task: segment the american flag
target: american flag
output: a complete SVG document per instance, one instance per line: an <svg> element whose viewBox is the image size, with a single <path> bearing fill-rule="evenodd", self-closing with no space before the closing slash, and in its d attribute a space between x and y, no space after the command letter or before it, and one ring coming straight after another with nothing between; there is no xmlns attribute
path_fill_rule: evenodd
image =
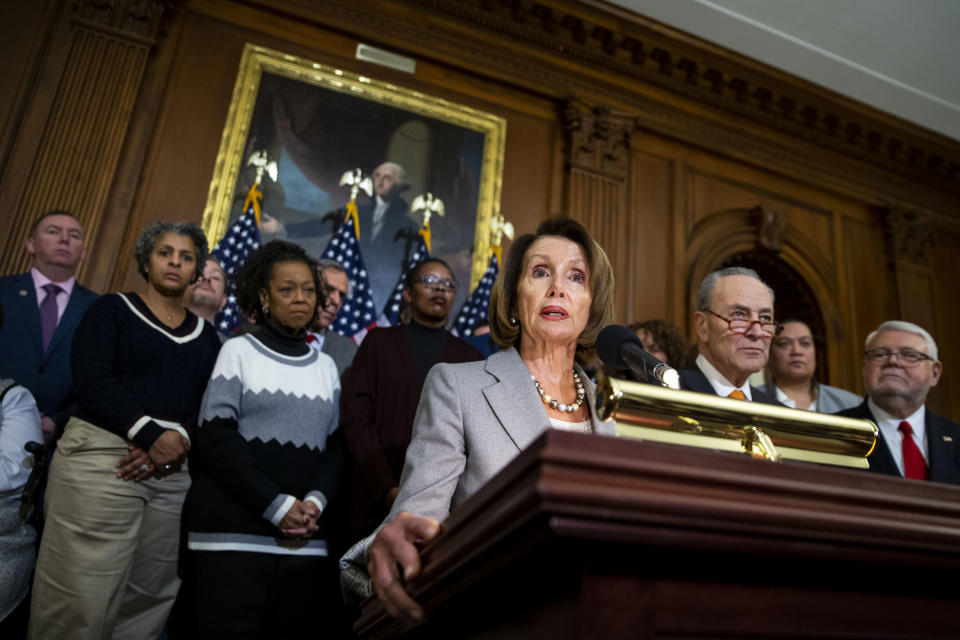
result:
<svg viewBox="0 0 960 640"><path fill-rule="evenodd" d="M351 284L352 293L344 302L333 324L333 329L341 335L352 338L358 343L362 340L368 329L376 326L376 312L366 267L359 246L356 227L357 213L355 201L350 201L347 205L347 218L339 227L320 257L335 260L343 265Z"/></svg>
<svg viewBox="0 0 960 640"><path fill-rule="evenodd" d="M236 334L243 320L243 315L238 307L235 293L234 275L243 264L249 254L261 247L261 239L258 225L260 193L254 184L247 198L248 208L231 226L212 252L219 262L227 277L227 302L215 318L215 326L220 334L230 337Z"/></svg>
<svg viewBox="0 0 960 640"><path fill-rule="evenodd" d="M476 287L464 304L457 316L452 330L453 336L464 337L472 335L473 328L478 322L488 319L489 314L490 294L498 273L498 261L496 255L493 255L484 274Z"/></svg>
<svg viewBox="0 0 960 640"><path fill-rule="evenodd" d="M384 326L395 325L399 323L401 309L403 305L403 298L402 294L407 276L419 263L430 257L430 253L426 243L423 230L419 233L417 243L409 257L393 291L383 310L378 326Z"/></svg>

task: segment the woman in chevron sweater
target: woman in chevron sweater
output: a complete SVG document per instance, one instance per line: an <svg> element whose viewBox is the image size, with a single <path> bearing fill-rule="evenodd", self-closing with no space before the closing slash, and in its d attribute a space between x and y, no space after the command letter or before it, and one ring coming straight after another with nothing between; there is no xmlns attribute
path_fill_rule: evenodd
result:
<svg viewBox="0 0 960 640"><path fill-rule="evenodd" d="M196 591L199 637L256 638L290 636L307 630L316 635L316 620L309 614L336 585L331 581L321 515L342 474L343 457L334 432L338 425L339 380L333 360L305 343L305 328L315 314L319 284L312 261L300 246L275 240L249 256L235 278L239 308L256 318L257 331L229 340L221 350L200 408L201 421L191 462L193 481L185 509Z"/></svg>

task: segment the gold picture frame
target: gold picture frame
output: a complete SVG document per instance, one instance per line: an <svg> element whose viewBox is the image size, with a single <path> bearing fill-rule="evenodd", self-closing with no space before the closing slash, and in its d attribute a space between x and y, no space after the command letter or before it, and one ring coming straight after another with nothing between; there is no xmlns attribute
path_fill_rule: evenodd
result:
<svg viewBox="0 0 960 640"><path fill-rule="evenodd" d="M499 213L506 126L505 118L374 78L248 43L244 48L201 223L211 244L215 246L239 211L252 179L253 168L244 166L252 152L269 146L299 182L295 188L325 194L331 206L326 218L349 198L349 190L328 186L344 172L358 167L368 174L391 153L409 156L410 199L423 191L445 200L447 219L431 218L434 256L452 255L469 282L469 289L459 287L457 304L478 284L491 254L491 222ZM295 187L285 185L283 168L275 186L264 177L265 199L264 211L281 210L296 218L319 216L324 205L288 204ZM296 138L303 131L312 131L313 139ZM311 204L321 196L309 195L300 199ZM363 256L369 264L381 257L377 255ZM276 132L267 132L271 118ZM298 218L289 227L304 226ZM385 131L389 141L380 139Z"/></svg>

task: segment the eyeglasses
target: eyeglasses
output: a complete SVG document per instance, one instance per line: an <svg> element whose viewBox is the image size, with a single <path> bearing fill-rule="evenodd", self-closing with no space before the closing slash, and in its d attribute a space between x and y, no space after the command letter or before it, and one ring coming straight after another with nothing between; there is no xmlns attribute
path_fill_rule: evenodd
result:
<svg viewBox="0 0 960 640"><path fill-rule="evenodd" d="M926 354L912 349L904 349L896 352L886 348L867 349L864 353L865 359L874 364L881 364L895 356L903 367L913 367L925 360L933 360L933 358Z"/></svg>
<svg viewBox="0 0 960 640"><path fill-rule="evenodd" d="M729 324L727 325L732 332L744 334L755 324L759 325L762 333L767 336L776 336L783 330L783 326L775 322L771 322L760 320L750 320L743 318L727 318L708 309L704 310Z"/></svg>
<svg viewBox="0 0 960 640"><path fill-rule="evenodd" d="M458 284L453 280L442 278L432 274L428 274L417 277L416 281L421 283L426 287L435 290L443 290L443 288L455 293Z"/></svg>

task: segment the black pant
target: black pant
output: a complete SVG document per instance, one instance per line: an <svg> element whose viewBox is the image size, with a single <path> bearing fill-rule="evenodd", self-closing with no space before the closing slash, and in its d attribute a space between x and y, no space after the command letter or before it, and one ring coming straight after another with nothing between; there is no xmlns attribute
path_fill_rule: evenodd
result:
<svg viewBox="0 0 960 640"><path fill-rule="evenodd" d="M192 552L195 578L198 636L207 639L221 638L254 640L291 637L334 638L344 637L343 608L334 560L323 557L307 557L245 552L219 551L215 552Z"/></svg>

